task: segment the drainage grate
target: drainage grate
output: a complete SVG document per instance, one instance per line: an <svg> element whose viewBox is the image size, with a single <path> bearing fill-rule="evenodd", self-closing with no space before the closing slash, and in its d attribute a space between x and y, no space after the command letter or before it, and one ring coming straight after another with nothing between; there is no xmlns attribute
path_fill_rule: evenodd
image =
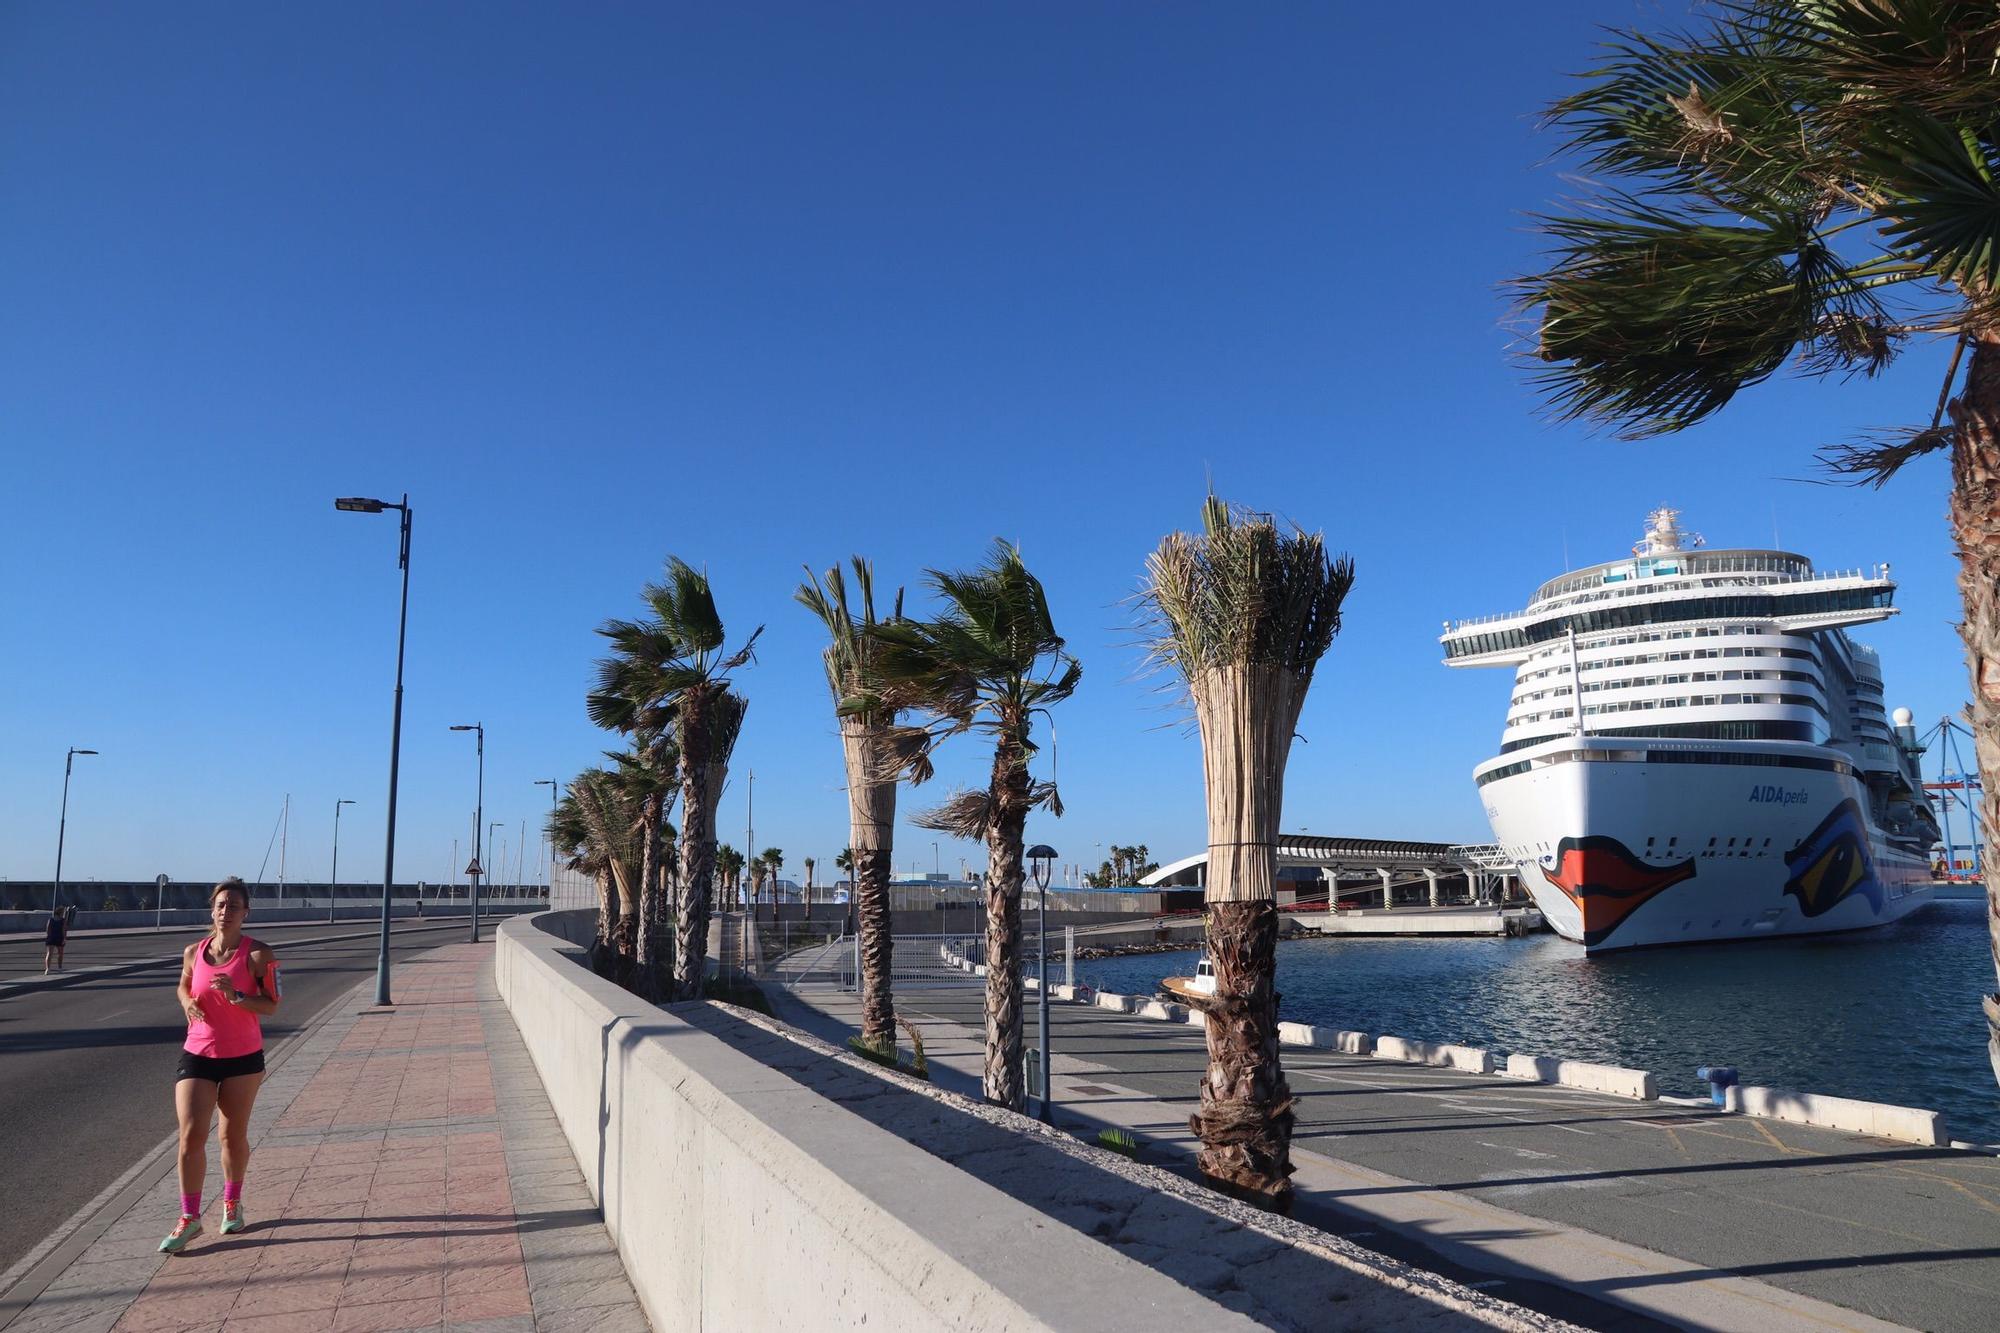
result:
<svg viewBox="0 0 2000 1333"><path fill-rule="evenodd" d="M1096 1085L1086 1084L1076 1084L1071 1087L1072 1091L1094 1096L1107 1096L1118 1095L1114 1089Z"/></svg>

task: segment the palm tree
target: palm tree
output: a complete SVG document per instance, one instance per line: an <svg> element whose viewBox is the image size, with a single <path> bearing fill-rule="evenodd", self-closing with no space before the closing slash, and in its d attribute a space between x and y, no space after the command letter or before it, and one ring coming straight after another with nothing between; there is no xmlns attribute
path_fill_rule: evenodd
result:
<svg viewBox="0 0 2000 1333"><path fill-rule="evenodd" d="M731 845L723 844L716 849L714 865L714 881L718 894L724 897L725 901L733 901L740 893L739 879L745 868L744 856Z"/></svg>
<svg viewBox="0 0 2000 1333"><path fill-rule="evenodd" d="M812 905L814 885L814 874L817 863L816 858L807 855L802 862L805 871L804 904L809 912Z"/></svg>
<svg viewBox="0 0 2000 1333"><path fill-rule="evenodd" d="M1594 174L1620 183L1598 188L1583 214L1543 220L1554 243L1547 271L1518 280L1519 294L1540 322L1541 381L1559 415L1612 425L1627 439L1669 433L1703 420L1792 360L1807 374L1875 374L1912 338L1949 342L1952 352L1932 419L1821 452L1834 473L1879 486L1914 457L1947 450L1951 461L1950 521L1961 558L1962 636L1971 662L1973 728L1983 782L1985 827L2000 828L2000 440L2000 81L1993 5L1952 0L1745 0L1720 10L1704 32L1661 38L1619 32L1584 88L1554 105L1548 117ZM2000 977L2000 863L1984 866L1996 973ZM2000 1079L2000 993L1983 998L1993 1072Z"/></svg>
<svg viewBox="0 0 2000 1333"><path fill-rule="evenodd" d="M743 894L745 908L753 913L760 899L763 885L768 867L761 854L750 859L748 863L749 881L747 889Z"/></svg>
<svg viewBox="0 0 2000 1333"><path fill-rule="evenodd" d="M598 631L614 643L614 656L600 666L600 688L591 695L592 718L610 726L642 706L649 711L644 724L658 731L671 721L679 750L683 812L672 992L674 999L699 999L703 991L715 848L715 809L747 705L729 686L729 673L754 659L753 651L761 626L734 652L725 651L726 637L707 575L677 557L667 558L664 581L646 585L641 596L652 616L648 621L610 621Z"/></svg>
<svg viewBox="0 0 2000 1333"><path fill-rule="evenodd" d="M580 773L570 786L571 814L565 815L559 804L557 835L570 850L572 867L597 878L600 888L600 927L592 958L593 970L625 985L630 979L630 956L619 952L616 925L630 918L636 923L637 882L643 837L641 814L627 787L615 774L601 769L590 769ZM614 901L619 905L615 918L611 909Z"/></svg>
<svg viewBox="0 0 2000 1333"><path fill-rule="evenodd" d="M985 1097L1017 1111L1025 1108L1021 1058L1020 908L1025 820L1039 806L1060 817L1062 808L1054 782L1036 782L1029 773L1034 717L1074 693L1082 672L1054 628L1042 586L1024 565L1017 546L997 541L984 566L965 572L927 571L927 581L945 604L938 619L924 623L898 619L868 630L874 688L841 705L844 711L915 710L930 717L924 726L889 726L884 733L892 769L919 784L932 777L934 751L950 736L977 730L995 746L986 788L963 791L915 819L918 826L987 842Z"/></svg>
<svg viewBox="0 0 2000 1333"><path fill-rule="evenodd" d="M1283 534L1269 517L1234 510L1212 495L1204 505L1202 534L1171 533L1148 559L1143 593L1154 660L1172 671L1185 687L1200 731L1208 822L1206 945L1217 979L1206 1026L1209 1060L1192 1126L1204 1141L1197 1163L1210 1180L1281 1213L1290 1207L1292 1100L1280 1061L1275 965L1277 840L1289 748L1316 666L1340 628L1342 604L1354 581L1348 557L1328 558L1320 535Z"/></svg>
<svg viewBox="0 0 2000 1333"><path fill-rule="evenodd" d="M608 860L592 842L591 827L575 794L577 784L590 781L589 770L571 783L546 819L545 831L554 857L572 870L590 876L598 886L600 911L591 955L594 969L608 975L606 963L613 951L613 942L618 914L618 900Z"/></svg>
<svg viewBox="0 0 2000 1333"><path fill-rule="evenodd" d="M838 716L846 774L851 843L834 859L837 868L849 874L850 908L857 920L862 1011L862 1042L879 1052L892 1053L897 1039L892 989L893 927L889 891L898 782L885 775L893 767L886 734L898 719L892 709L849 710L844 703L873 691L871 631L876 625L871 563L856 555L850 559L860 603L858 613L849 600L847 584L838 565L800 585L794 597L825 625L830 641L822 656L827 681ZM897 590L890 621L901 619L902 593Z"/></svg>
<svg viewBox="0 0 2000 1333"><path fill-rule="evenodd" d="M773 918L775 922L779 892L778 884L779 872L783 863L783 852L776 848L766 848L761 856L770 885L773 910Z"/></svg>
<svg viewBox="0 0 2000 1333"><path fill-rule="evenodd" d="M622 953L634 970L635 989L645 997L657 999L671 983L674 941L672 932L673 830L667 818L677 794L679 749L670 732L654 735L641 732L635 739L633 752L604 752L613 763L612 773L636 811L637 831L641 841L637 882L636 949ZM630 943L631 934L621 937Z"/></svg>

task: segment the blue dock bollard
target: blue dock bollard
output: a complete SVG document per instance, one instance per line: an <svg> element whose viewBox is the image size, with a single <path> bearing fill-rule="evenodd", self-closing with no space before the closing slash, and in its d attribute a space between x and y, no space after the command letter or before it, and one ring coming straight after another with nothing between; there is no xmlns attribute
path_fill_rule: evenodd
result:
<svg viewBox="0 0 2000 1333"><path fill-rule="evenodd" d="M1726 1105L1726 1089L1738 1084L1738 1072L1734 1067L1706 1066L1697 1067L1696 1076L1710 1085L1711 1097L1714 1105L1721 1107Z"/></svg>

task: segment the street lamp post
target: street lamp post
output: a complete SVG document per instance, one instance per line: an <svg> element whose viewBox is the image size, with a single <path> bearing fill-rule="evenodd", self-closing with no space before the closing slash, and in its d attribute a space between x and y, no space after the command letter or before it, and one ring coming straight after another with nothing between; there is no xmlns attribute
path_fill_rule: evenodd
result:
<svg viewBox="0 0 2000 1333"><path fill-rule="evenodd" d="M450 730L462 732L469 731L476 732L478 768L476 807L472 846L474 871L469 874L470 884L469 902L471 923L470 940L476 943L479 939L478 900L479 882L485 867L479 856L480 840L480 826L483 822L483 723L451 725Z"/></svg>
<svg viewBox="0 0 2000 1333"><path fill-rule="evenodd" d="M487 824L485 849L486 853L485 860L489 862L492 858L492 836L493 830L504 826L504 821L497 821ZM505 847L503 838L501 862L504 862L504 853ZM504 863L502 869L504 875ZM482 861L483 867L486 862Z"/></svg>
<svg viewBox="0 0 2000 1333"><path fill-rule="evenodd" d="M341 807L356 803L350 799L338 799L336 803L334 824L332 866L329 885L329 910L328 923L333 925L335 918L335 906L337 887L338 847Z"/></svg>
<svg viewBox="0 0 2000 1333"><path fill-rule="evenodd" d="M386 823L385 860L375 1005L383 1007L391 1005L389 935L396 827L404 664L406 639L412 516L406 492L400 503L362 497L336 498L335 509L346 512L379 513L392 509L400 513L399 566L402 572L396 674L392 723L391 754Z"/></svg>
<svg viewBox="0 0 2000 1333"><path fill-rule="evenodd" d="M545 830L545 843L547 847L548 862L545 871L545 901L548 906L552 906L552 882L554 850L551 831ZM551 804L552 822L559 803L560 783L556 780L535 780L533 785L549 785L551 789Z"/></svg>
<svg viewBox="0 0 2000 1333"><path fill-rule="evenodd" d="M58 850L52 896L52 913L58 909L62 879L62 867L66 829L67 798L74 757L79 754L96 756L99 752L93 749L70 747L66 752L65 773L59 820Z"/></svg>
<svg viewBox="0 0 2000 1333"><path fill-rule="evenodd" d="M1049 1023L1049 988L1046 941L1046 894L1058 853L1046 844L1037 844L1027 850L1032 877L1038 888L1038 954L1039 958L1038 999L1041 1086L1040 1117L1044 1123L1051 1123L1052 1081Z"/></svg>

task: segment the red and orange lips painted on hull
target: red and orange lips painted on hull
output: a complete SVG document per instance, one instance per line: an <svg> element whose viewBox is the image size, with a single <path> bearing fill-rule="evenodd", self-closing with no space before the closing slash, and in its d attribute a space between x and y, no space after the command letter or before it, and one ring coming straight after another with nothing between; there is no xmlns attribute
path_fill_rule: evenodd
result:
<svg viewBox="0 0 2000 1333"><path fill-rule="evenodd" d="M1651 866L1642 861L1616 839L1600 835L1562 839L1557 848L1555 870L1540 866L1542 876L1580 909L1583 943L1594 946L1606 940L1634 911L1671 886L1693 877L1696 871L1694 858L1669 866Z"/></svg>

